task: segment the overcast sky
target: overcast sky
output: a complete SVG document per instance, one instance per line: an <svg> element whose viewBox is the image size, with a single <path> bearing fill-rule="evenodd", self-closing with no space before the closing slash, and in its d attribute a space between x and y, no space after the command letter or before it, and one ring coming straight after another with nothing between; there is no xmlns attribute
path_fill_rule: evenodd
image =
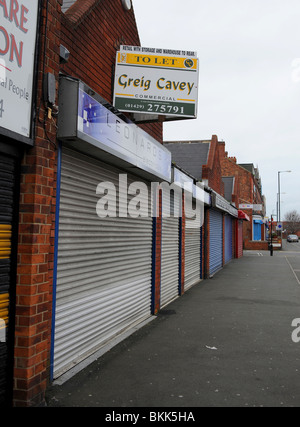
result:
<svg viewBox="0 0 300 427"><path fill-rule="evenodd" d="M276 204L278 188L278 171L292 170L292 173L281 173L281 196L281 220L287 211L295 209L300 213L300 0L133 0L135 14L142 46L149 47L197 51L200 65L198 119L164 123L164 140L193 140L210 139L213 134L217 135L219 140L224 140L229 156L236 156L238 163L252 163L259 169L262 180L263 192L267 200L267 215L276 214Z"/></svg>

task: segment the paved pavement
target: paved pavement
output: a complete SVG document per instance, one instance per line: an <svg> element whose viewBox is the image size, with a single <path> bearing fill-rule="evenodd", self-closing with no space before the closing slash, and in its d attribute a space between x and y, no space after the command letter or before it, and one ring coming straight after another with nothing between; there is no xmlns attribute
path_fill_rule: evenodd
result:
<svg viewBox="0 0 300 427"><path fill-rule="evenodd" d="M296 326L292 326L293 319L300 318L300 244L285 244L283 251L277 252L271 257L269 252L246 251L242 259L232 261L211 279L202 281L162 310L156 318L119 344L64 384L50 387L46 397L48 407L157 408L241 407L265 406L270 407L300 407L300 343L292 341L292 333ZM300 334L296 331L293 336L297 338Z"/></svg>

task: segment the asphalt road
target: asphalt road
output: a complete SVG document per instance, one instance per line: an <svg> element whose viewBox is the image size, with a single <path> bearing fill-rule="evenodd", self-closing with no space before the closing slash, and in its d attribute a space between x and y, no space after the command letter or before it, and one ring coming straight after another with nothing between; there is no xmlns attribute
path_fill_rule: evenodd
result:
<svg viewBox="0 0 300 427"><path fill-rule="evenodd" d="M154 320L117 345L92 364L63 384L50 386L47 395L47 406L52 407L81 407L118 408L157 408L244 407L300 407L300 342L292 339L300 337L293 319L300 319L300 244L284 244L283 250L270 256L269 252L245 252L243 259L233 260L211 279L206 280L195 286L162 310Z"/></svg>

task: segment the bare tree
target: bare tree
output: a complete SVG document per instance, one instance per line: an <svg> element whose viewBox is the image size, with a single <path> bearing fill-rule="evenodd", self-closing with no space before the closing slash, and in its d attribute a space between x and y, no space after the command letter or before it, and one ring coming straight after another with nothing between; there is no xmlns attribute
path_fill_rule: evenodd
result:
<svg viewBox="0 0 300 427"><path fill-rule="evenodd" d="M289 211L285 216L285 223L286 229L288 234L296 234L298 230L299 232L300 230L300 214L295 210L291 211Z"/></svg>

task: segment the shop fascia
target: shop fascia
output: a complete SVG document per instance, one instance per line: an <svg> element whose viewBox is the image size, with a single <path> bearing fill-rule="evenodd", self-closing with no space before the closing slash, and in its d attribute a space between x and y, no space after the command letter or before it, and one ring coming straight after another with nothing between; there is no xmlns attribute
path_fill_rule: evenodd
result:
<svg viewBox="0 0 300 427"><path fill-rule="evenodd" d="M229 202L216 192L212 191L211 197L212 203L212 207L213 207L222 211L236 218L238 218L238 209L230 204Z"/></svg>

